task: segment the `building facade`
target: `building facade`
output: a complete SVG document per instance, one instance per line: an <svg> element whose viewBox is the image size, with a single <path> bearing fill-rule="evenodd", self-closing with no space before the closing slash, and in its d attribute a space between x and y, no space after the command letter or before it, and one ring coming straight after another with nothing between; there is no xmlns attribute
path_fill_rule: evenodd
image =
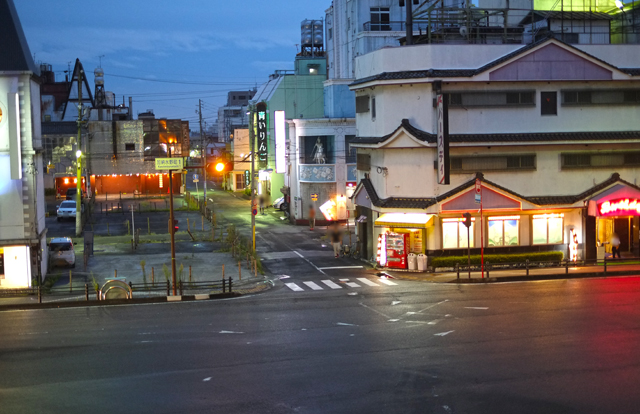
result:
<svg viewBox="0 0 640 414"><path fill-rule="evenodd" d="M610 249L609 242L614 232L620 236L622 251L638 251L640 186L640 45L569 44L549 38L526 45L431 44L383 49L358 58L355 82L350 85L356 96L358 137L353 145L357 148L358 187L353 198L360 216L367 217L357 226L369 259L376 256L380 234L405 233L412 252L434 256L466 254L467 234L460 215L468 211L474 217L469 236L473 254L483 245L486 253L509 253L559 250L569 257L573 248L581 259L603 258ZM439 179L438 118L438 95L448 103L450 181L447 185ZM482 193L482 217L475 199L476 184Z"/></svg>
<svg viewBox="0 0 640 414"><path fill-rule="evenodd" d="M2 30L2 42L0 46L0 288L19 288L30 287L44 278L47 272L48 254L46 236L42 149L40 126L40 94L39 71L33 61L14 5L12 0L1 0L0 5L0 26Z"/></svg>

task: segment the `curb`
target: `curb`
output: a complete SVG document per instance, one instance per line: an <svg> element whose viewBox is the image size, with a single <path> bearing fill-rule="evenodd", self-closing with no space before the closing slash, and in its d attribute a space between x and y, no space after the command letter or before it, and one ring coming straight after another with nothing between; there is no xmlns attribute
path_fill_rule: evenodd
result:
<svg viewBox="0 0 640 414"><path fill-rule="evenodd" d="M515 276L493 277L482 279L454 279L456 280L441 283L466 284L491 283L526 281L555 280L593 278L604 278L622 276L635 276L640 275L640 271L609 271L605 274L601 272L595 272L575 274L566 274L566 273L542 275L538 276Z"/></svg>

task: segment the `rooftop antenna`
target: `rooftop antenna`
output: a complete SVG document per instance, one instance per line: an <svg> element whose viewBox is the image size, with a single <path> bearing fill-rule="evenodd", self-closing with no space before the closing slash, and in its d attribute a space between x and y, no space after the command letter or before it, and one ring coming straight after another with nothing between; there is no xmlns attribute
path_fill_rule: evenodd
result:
<svg viewBox="0 0 640 414"><path fill-rule="evenodd" d="M104 56L105 58L105 55L100 55L99 57L98 55L99 61L99 65L100 69L102 67L101 65L101 61Z"/></svg>

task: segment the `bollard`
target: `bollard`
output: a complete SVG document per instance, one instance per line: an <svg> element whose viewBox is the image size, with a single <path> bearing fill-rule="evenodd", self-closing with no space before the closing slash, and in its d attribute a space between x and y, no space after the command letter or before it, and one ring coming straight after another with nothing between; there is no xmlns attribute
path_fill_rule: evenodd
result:
<svg viewBox="0 0 640 414"><path fill-rule="evenodd" d="M70 269L69 274L69 290L71 294L72 291L72 272Z"/></svg>
<svg viewBox="0 0 640 414"><path fill-rule="evenodd" d="M565 267L565 274L568 274L569 272L569 260L566 260Z"/></svg>
<svg viewBox="0 0 640 414"><path fill-rule="evenodd" d="M193 266L189 265L189 282L192 282L192 267Z"/></svg>
<svg viewBox="0 0 640 414"><path fill-rule="evenodd" d="M226 265L222 264L222 276L223 280L225 276L225 266Z"/></svg>
<svg viewBox="0 0 640 414"><path fill-rule="evenodd" d="M604 260L604 273L606 276L607 268L607 258L605 255Z"/></svg>
<svg viewBox="0 0 640 414"><path fill-rule="evenodd" d="M133 289L133 285L131 281L129 283L130 291L130 295L129 299L132 299Z"/></svg>
<svg viewBox="0 0 640 414"><path fill-rule="evenodd" d="M460 274L459 263L456 263L455 268L456 268L457 278L458 279L460 279Z"/></svg>
<svg viewBox="0 0 640 414"><path fill-rule="evenodd" d="M39 285L37 289L39 290L37 290L38 298L38 303L42 303L42 297L41 290L41 286Z"/></svg>
<svg viewBox="0 0 640 414"><path fill-rule="evenodd" d="M167 296L170 296L170 283L167 279Z"/></svg>
<svg viewBox="0 0 640 414"><path fill-rule="evenodd" d="M529 259L526 259L525 265L526 267L526 276L529 276Z"/></svg>
<svg viewBox="0 0 640 414"><path fill-rule="evenodd" d="M229 281L229 293L232 293L232 279L230 276Z"/></svg>
<svg viewBox="0 0 640 414"><path fill-rule="evenodd" d="M114 278L117 278L117 269L114 269Z"/></svg>
<svg viewBox="0 0 640 414"><path fill-rule="evenodd" d="M152 286L155 287L155 282L154 271L154 267L152 267L151 270L151 274Z"/></svg>
<svg viewBox="0 0 640 414"><path fill-rule="evenodd" d="M226 282L224 277L223 275L222 282L222 292L225 293L226 293Z"/></svg>
<svg viewBox="0 0 640 414"><path fill-rule="evenodd" d="M488 278L491 276L489 275L490 269L490 263L491 262L487 261L485 266L487 275L487 279Z"/></svg>
<svg viewBox="0 0 640 414"><path fill-rule="evenodd" d="M179 288L180 296L184 295L183 294L183 282L181 279L179 282Z"/></svg>
<svg viewBox="0 0 640 414"><path fill-rule="evenodd" d="M88 301L89 299L89 293L88 284L85 284L85 300Z"/></svg>
<svg viewBox="0 0 640 414"><path fill-rule="evenodd" d="M239 260L238 264L239 276L239 280L241 280L241 263Z"/></svg>

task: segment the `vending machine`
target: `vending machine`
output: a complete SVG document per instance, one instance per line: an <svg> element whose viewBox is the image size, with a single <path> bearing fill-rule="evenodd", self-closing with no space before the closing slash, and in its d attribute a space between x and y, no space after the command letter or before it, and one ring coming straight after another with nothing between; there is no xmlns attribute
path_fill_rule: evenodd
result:
<svg viewBox="0 0 640 414"><path fill-rule="evenodd" d="M386 238L386 257L387 267L396 268L407 269L407 256L409 252L409 234L387 233Z"/></svg>

